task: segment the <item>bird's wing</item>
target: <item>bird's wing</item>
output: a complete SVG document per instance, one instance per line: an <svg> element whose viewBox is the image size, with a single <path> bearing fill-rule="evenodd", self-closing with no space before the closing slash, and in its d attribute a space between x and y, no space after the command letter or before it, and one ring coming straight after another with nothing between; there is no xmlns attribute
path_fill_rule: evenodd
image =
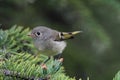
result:
<svg viewBox="0 0 120 80"><path fill-rule="evenodd" d="M59 32L56 36L55 41L61 41L74 38L74 34L75 35L82 32L83 31L76 31L72 32Z"/></svg>

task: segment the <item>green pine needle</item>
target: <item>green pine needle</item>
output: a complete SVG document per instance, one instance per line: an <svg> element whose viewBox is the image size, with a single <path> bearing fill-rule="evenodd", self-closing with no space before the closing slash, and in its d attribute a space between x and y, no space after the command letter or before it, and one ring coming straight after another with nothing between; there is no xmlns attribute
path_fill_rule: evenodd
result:
<svg viewBox="0 0 120 80"><path fill-rule="evenodd" d="M29 33L29 28L24 29L22 26L13 25L15 26L12 27L8 30L0 30L0 80L23 80L21 79L30 80L40 80L44 79L55 80L75 80L74 78L70 78L70 77L65 75L64 70L64 68L62 66L62 62L58 60L51 59L46 63L44 67L43 68L42 64L47 57L39 53L34 47L32 43L32 42L31 38L26 35Z"/></svg>

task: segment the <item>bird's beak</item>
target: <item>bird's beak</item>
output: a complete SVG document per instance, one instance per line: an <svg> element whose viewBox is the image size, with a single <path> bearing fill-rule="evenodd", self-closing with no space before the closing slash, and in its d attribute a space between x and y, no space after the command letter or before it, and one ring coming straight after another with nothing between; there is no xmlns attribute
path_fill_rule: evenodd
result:
<svg viewBox="0 0 120 80"><path fill-rule="evenodd" d="M32 37L32 35L33 34L29 33L26 35Z"/></svg>

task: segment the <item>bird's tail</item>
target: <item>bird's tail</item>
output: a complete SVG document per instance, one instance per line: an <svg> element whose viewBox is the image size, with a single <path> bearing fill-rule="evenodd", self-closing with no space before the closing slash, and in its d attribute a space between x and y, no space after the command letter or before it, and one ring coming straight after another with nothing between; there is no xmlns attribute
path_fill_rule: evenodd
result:
<svg viewBox="0 0 120 80"><path fill-rule="evenodd" d="M68 39L70 39L74 38L74 34L75 35L82 32L83 31L76 31L72 32L60 32L56 40L56 41L60 41Z"/></svg>

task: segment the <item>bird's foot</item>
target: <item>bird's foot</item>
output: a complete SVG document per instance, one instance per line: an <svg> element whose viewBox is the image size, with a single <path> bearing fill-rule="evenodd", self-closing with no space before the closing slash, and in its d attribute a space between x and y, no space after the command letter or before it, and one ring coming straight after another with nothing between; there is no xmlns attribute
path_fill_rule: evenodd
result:
<svg viewBox="0 0 120 80"><path fill-rule="evenodd" d="M59 53L59 54L53 56L54 60L57 60L61 58L62 54L63 53Z"/></svg>
<svg viewBox="0 0 120 80"><path fill-rule="evenodd" d="M41 64L42 69L47 69L47 68L46 64Z"/></svg>

